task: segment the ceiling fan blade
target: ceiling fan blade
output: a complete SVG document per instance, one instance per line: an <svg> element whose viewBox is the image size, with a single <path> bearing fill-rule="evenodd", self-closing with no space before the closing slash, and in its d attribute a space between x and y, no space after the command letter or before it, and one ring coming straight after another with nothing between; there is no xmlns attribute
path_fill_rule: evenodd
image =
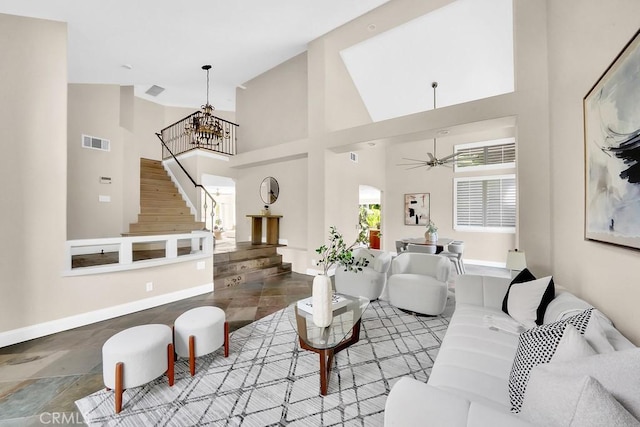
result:
<svg viewBox="0 0 640 427"><path fill-rule="evenodd" d="M429 165L426 164L419 164L421 165L416 165L412 167L407 168L404 170L410 170L419 168L424 167ZM427 169L428 170L430 167Z"/></svg>
<svg viewBox="0 0 640 427"><path fill-rule="evenodd" d="M427 153L428 157L429 155L430 161L435 161L437 160L435 156L431 153Z"/></svg>
<svg viewBox="0 0 640 427"><path fill-rule="evenodd" d="M443 162L450 161L451 159L451 161L455 160L455 158L459 155L463 153L457 152L444 157L440 159L439 160Z"/></svg>
<svg viewBox="0 0 640 427"><path fill-rule="evenodd" d="M426 163L427 161L419 159L405 158L401 158L404 160L413 161L415 162Z"/></svg>

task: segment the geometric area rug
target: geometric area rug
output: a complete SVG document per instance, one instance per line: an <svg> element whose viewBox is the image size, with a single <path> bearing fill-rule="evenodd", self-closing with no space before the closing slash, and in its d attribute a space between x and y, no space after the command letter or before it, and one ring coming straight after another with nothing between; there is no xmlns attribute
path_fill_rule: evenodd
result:
<svg viewBox="0 0 640 427"><path fill-rule="evenodd" d="M190 377L187 359L181 358L175 362L175 385L170 388L164 375L146 385L126 390L123 397L123 409L117 416L114 411L114 393L103 389L75 402L89 426L334 426L383 426L385 400L391 388L401 377L408 376L426 382L449 322L449 316L426 317L409 314L395 308L384 301L372 301L363 315L359 342L335 355L328 385L327 396L320 396L319 355L300 348L295 330L283 309L231 333L229 358L224 358L223 349L196 359L196 376Z"/></svg>

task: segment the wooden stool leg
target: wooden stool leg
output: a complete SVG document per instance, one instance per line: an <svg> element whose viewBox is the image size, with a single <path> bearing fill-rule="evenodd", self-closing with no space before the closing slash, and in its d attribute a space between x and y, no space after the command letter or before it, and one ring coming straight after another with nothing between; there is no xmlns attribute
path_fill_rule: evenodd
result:
<svg viewBox="0 0 640 427"><path fill-rule="evenodd" d="M174 361L175 363L174 354L174 348L173 343L169 343L167 348L168 364L167 374L169 385L169 386L173 386L174 384L174 380L175 376L174 371Z"/></svg>
<svg viewBox="0 0 640 427"><path fill-rule="evenodd" d="M228 322L225 321L224 326L224 353L225 357L228 357L229 353L229 327Z"/></svg>
<svg viewBox="0 0 640 427"><path fill-rule="evenodd" d="M122 407L123 383L123 368L124 366L122 362L117 362L115 369L115 412L120 414Z"/></svg>
<svg viewBox="0 0 640 427"><path fill-rule="evenodd" d="M195 336L191 335L190 337L189 335L189 364L191 376L195 376Z"/></svg>

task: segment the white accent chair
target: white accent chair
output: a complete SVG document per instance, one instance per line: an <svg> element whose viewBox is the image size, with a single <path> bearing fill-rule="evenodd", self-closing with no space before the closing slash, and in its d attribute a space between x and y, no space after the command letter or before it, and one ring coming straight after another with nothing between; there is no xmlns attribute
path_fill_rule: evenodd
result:
<svg viewBox="0 0 640 427"><path fill-rule="evenodd" d="M452 241L447 247L447 251L442 251L439 255L447 257L454 265L458 274L465 274L465 270L463 260L462 258L464 250L464 241Z"/></svg>
<svg viewBox="0 0 640 427"><path fill-rule="evenodd" d="M432 254L436 254L437 249L436 245L427 245L411 244L411 243L407 245L407 251L409 252L420 253Z"/></svg>
<svg viewBox="0 0 640 427"><path fill-rule="evenodd" d="M389 302L396 307L413 312L430 315L439 315L445 310L448 293L448 287L447 283L451 268L448 259L437 255L407 252L401 254L392 261L391 274L388 285Z"/></svg>
<svg viewBox="0 0 640 427"><path fill-rule="evenodd" d="M390 253L378 250L374 250L365 248L359 248L353 251L354 258L365 258L369 260L369 264L359 272L345 271L344 267L338 265L335 274L335 284L336 292L339 293L354 296L362 296L371 300L378 299L385 290L387 282L387 276L391 263L392 257Z"/></svg>

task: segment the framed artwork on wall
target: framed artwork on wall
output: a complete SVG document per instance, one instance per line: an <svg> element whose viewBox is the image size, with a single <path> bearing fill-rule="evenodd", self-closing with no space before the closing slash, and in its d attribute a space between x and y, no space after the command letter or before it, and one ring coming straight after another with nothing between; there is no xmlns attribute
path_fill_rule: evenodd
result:
<svg viewBox="0 0 640 427"><path fill-rule="evenodd" d="M404 219L405 225L416 225L425 226L429 223L430 215L430 193L409 193L404 195Z"/></svg>
<svg viewBox="0 0 640 427"><path fill-rule="evenodd" d="M585 170L585 239L598 241L640 249L640 72L640 30L625 47L584 98Z"/></svg>

